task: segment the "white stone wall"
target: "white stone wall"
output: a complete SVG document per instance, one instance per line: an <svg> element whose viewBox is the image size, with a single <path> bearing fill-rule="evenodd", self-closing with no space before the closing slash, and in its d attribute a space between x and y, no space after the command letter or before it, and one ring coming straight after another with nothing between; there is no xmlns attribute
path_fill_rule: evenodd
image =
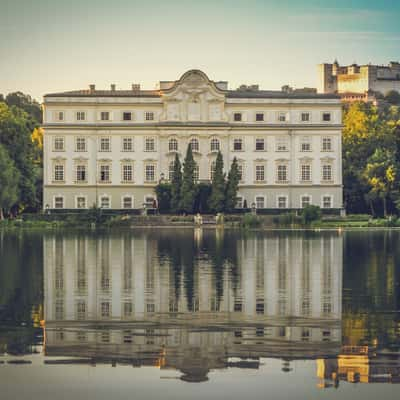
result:
<svg viewBox="0 0 400 400"><path fill-rule="evenodd" d="M341 143L341 106L339 100L328 98L228 98L210 82L189 75L172 90L159 97L94 97L46 97L44 104L44 207L54 208L54 196L61 194L65 197L64 208L76 208L75 198L78 193L88 197L87 206L98 203L98 197L102 194L112 195L111 208L121 208L121 197L127 193L135 198L135 208L141 208L146 192L153 194L153 188L163 174L167 180L169 164L175 157L175 151L169 150L169 140L174 137L178 142L178 153L182 163L190 139L196 138L199 142L199 151L193 154L199 168L199 180L209 180L211 163L215 160L217 152L210 150L210 142L214 137L219 140L226 173L235 156L244 168L243 180L240 184L240 194L246 199L249 206L254 200L255 193L260 193L268 198L268 207L276 208L276 194L281 192L292 198L292 191L318 192L312 201L320 206L323 194L334 192L332 208L342 208ZM276 166L280 161L288 163L289 182L283 185L276 182ZM98 179L98 168L101 161L108 162L111 167L110 183L100 183ZM312 182L300 182L300 163L306 158L312 166ZM79 160L87 164L88 177L85 183L76 183L75 164ZM132 162L134 169L134 182L122 183L122 162ZM322 162L332 163L333 180L324 184L321 179ZM153 163L155 167L155 183L145 182L145 163ZM65 178L62 183L54 181L54 164L64 164ZM261 183L255 181L255 166L260 163L265 165L265 180ZM87 151L76 151L75 142L77 137L85 137L87 142ZM101 138L111 138L111 150L107 152L100 151L99 144ZM122 141L124 137L133 138L133 151L122 151ZM62 151L55 151L53 144L56 137L64 138L66 148ZM280 138L288 138L288 151L277 151L276 145ZM322 139L329 136L332 141L332 151L322 151ZM145 140L151 136L155 141L155 151L145 151ZM264 151L256 151L255 144L257 138L264 138L266 147ZM300 148L303 139L310 140L311 150L303 153ZM243 149L235 152L233 145L235 139L242 139ZM110 113L110 121L102 121L99 114L103 111ZM132 121L123 121L123 112L132 112ZM77 120L77 111L85 112L85 121ZM145 120L146 112L154 112L154 120ZM264 121L256 121L256 114L264 114ZM309 113L309 121L302 121L303 113ZM288 202L294 207L300 203L294 199ZM323 115L329 113L331 117L329 121L324 121ZM64 118L59 122L56 117L61 111ZM241 121L234 121L237 113L242 115ZM282 115L286 117L284 121L278 119Z"/></svg>

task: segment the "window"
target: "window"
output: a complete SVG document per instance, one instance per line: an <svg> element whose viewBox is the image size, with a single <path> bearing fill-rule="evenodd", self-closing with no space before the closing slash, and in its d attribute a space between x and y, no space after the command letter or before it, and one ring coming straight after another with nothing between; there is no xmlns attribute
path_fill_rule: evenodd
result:
<svg viewBox="0 0 400 400"><path fill-rule="evenodd" d="M55 120L58 121L64 121L64 112L62 111L56 111L55 114Z"/></svg>
<svg viewBox="0 0 400 400"><path fill-rule="evenodd" d="M220 143L218 139L216 138L212 138L210 144L210 150L213 151L219 151L220 149Z"/></svg>
<svg viewBox="0 0 400 400"><path fill-rule="evenodd" d="M133 207L133 200L132 196L124 196L122 200L122 205L123 209L132 209Z"/></svg>
<svg viewBox="0 0 400 400"><path fill-rule="evenodd" d="M241 138L235 138L233 144L233 150L236 151L242 151L243 149L243 142Z"/></svg>
<svg viewBox="0 0 400 400"><path fill-rule="evenodd" d="M333 181L332 180L332 166L328 164L322 166L322 181L327 182Z"/></svg>
<svg viewBox="0 0 400 400"><path fill-rule="evenodd" d="M243 164L239 163L237 165L237 169L239 182L243 181L244 171L244 169Z"/></svg>
<svg viewBox="0 0 400 400"><path fill-rule="evenodd" d="M289 150L288 147L288 140L289 139L280 137L281 138L276 138L276 151L279 152L285 152Z"/></svg>
<svg viewBox="0 0 400 400"><path fill-rule="evenodd" d="M311 200L310 196L306 195L305 195L301 197L301 208L305 208L307 206L311 204Z"/></svg>
<svg viewBox="0 0 400 400"><path fill-rule="evenodd" d="M286 122L287 118L287 116L286 112L279 112L278 115L278 121L281 122Z"/></svg>
<svg viewBox="0 0 400 400"><path fill-rule="evenodd" d="M256 208L259 209L265 208L265 200L264 196L256 196L255 200Z"/></svg>
<svg viewBox="0 0 400 400"><path fill-rule="evenodd" d="M131 137L126 137L122 139L122 151L125 152L129 152L133 151L133 138Z"/></svg>
<svg viewBox="0 0 400 400"><path fill-rule="evenodd" d="M278 208L281 209L286 209L287 207L287 197L285 196L278 196L277 203L278 201Z"/></svg>
<svg viewBox="0 0 400 400"><path fill-rule="evenodd" d="M265 166L263 165L256 165L255 170L255 180L259 182L261 182L265 181Z"/></svg>
<svg viewBox="0 0 400 400"><path fill-rule="evenodd" d="M210 167L210 180L213 181L215 172L216 165L216 161L212 161Z"/></svg>
<svg viewBox="0 0 400 400"><path fill-rule="evenodd" d="M133 182L133 165L131 164L123 164L122 167L122 181L125 182Z"/></svg>
<svg viewBox="0 0 400 400"><path fill-rule="evenodd" d="M332 139L329 137L326 137L322 138L322 151L324 152L328 152L332 151Z"/></svg>
<svg viewBox="0 0 400 400"><path fill-rule="evenodd" d="M323 122L327 122L331 121L331 113L327 112L325 112L322 114L322 118Z"/></svg>
<svg viewBox="0 0 400 400"><path fill-rule="evenodd" d="M60 182L64 181L64 165L60 164L56 164L54 167L54 181L58 181Z"/></svg>
<svg viewBox="0 0 400 400"><path fill-rule="evenodd" d="M312 150L311 147L311 139L307 137L301 139L300 150L302 152L310 152Z"/></svg>
<svg viewBox="0 0 400 400"><path fill-rule="evenodd" d="M100 152L107 152L111 151L111 142L109 137L103 137L101 138L100 139Z"/></svg>
<svg viewBox="0 0 400 400"><path fill-rule="evenodd" d="M264 121L264 114L262 113L256 113L256 121L259 122Z"/></svg>
<svg viewBox="0 0 400 400"><path fill-rule="evenodd" d="M149 138L149 137L145 139L145 151L148 152L154 152L155 150L155 139L153 138Z"/></svg>
<svg viewBox="0 0 400 400"><path fill-rule="evenodd" d="M110 113L108 111L104 111L100 113L100 118L102 121L106 121L110 120Z"/></svg>
<svg viewBox="0 0 400 400"><path fill-rule="evenodd" d="M196 163L194 167L193 176L194 182L198 182L199 178L199 167L197 163Z"/></svg>
<svg viewBox="0 0 400 400"><path fill-rule="evenodd" d="M131 317L133 312L133 304L130 302L124 302L123 305L123 313L124 317Z"/></svg>
<svg viewBox="0 0 400 400"><path fill-rule="evenodd" d="M99 181L102 183L110 183L110 166L108 165L100 165L99 174Z"/></svg>
<svg viewBox="0 0 400 400"><path fill-rule="evenodd" d="M177 139L173 138L169 140L169 151L178 151L178 143Z"/></svg>
<svg viewBox="0 0 400 400"><path fill-rule="evenodd" d="M240 113L234 113L234 121L238 122L242 121L242 114Z"/></svg>
<svg viewBox="0 0 400 400"><path fill-rule="evenodd" d="M55 137L53 140L53 147L54 151L64 151L65 149L65 142L64 137Z"/></svg>
<svg viewBox="0 0 400 400"><path fill-rule="evenodd" d="M243 198L242 196L238 196L236 199L236 201L235 208L242 209L243 207Z"/></svg>
<svg viewBox="0 0 400 400"><path fill-rule="evenodd" d="M325 208L332 208L332 197L327 195L328 196L323 196L322 199L322 207Z"/></svg>
<svg viewBox="0 0 400 400"><path fill-rule="evenodd" d="M145 120L148 121L153 121L154 119L154 112L145 112Z"/></svg>
<svg viewBox="0 0 400 400"><path fill-rule="evenodd" d="M255 146L255 150L258 151L264 151L265 149L265 142L264 138L256 138Z"/></svg>
<svg viewBox="0 0 400 400"><path fill-rule="evenodd" d="M76 113L76 117L77 121L84 121L86 119L86 115L84 111L79 111Z"/></svg>
<svg viewBox="0 0 400 400"><path fill-rule="evenodd" d="M105 209L109 209L110 207L110 197L108 196L101 196L100 201L100 208Z"/></svg>
<svg viewBox="0 0 400 400"><path fill-rule="evenodd" d="M76 199L76 208L79 209L85 209L86 207L86 197L82 196L78 196Z"/></svg>
<svg viewBox="0 0 400 400"><path fill-rule="evenodd" d="M86 165L85 165L80 164L76 166L76 181L82 183L87 181L87 176Z"/></svg>
<svg viewBox="0 0 400 400"><path fill-rule="evenodd" d="M198 139L194 138L193 137L190 141L190 143L192 151L199 151L199 143Z"/></svg>
<svg viewBox="0 0 400 400"><path fill-rule="evenodd" d="M54 199L54 208L56 209L60 209L64 208L64 198L61 196L56 196Z"/></svg>
<svg viewBox="0 0 400 400"><path fill-rule="evenodd" d="M86 146L86 138L84 137L77 137L75 140L75 150L78 152L85 152L87 151Z"/></svg>
<svg viewBox="0 0 400 400"><path fill-rule="evenodd" d="M309 122L310 120L310 113L306 112L302 112L304 113L301 113L301 121L304 122Z"/></svg>
<svg viewBox="0 0 400 400"><path fill-rule="evenodd" d="M130 112L123 112L123 121L131 121L132 119L132 113Z"/></svg>
<svg viewBox="0 0 400 400"><path fill-rule="evenodd" d="M145 166L145 182L154 182L155 180L156 175L155 172L155 165L151 164L149 164Z"/></svg>
<svg viewBox="0 0 400 400"><path fill-rule="evenodd" d="M302 164L301 167L301 171L300 180L304 182L308 182L311 181L311 165L307 164Z"/></svg>
<svg viewBox="0 0 400 400"><path fill-rule="evenodd" d="M286 183L288 180L288 170L287 165L278 165L277 168L277 181L280 183Z"/></svg>
<svg viewBox="0 0 400 400"><path fill-rule="evenodd" d="M110 317L110 303L108 302L102 302L101 305L101 317L105 318L106 317Z"/></svg>

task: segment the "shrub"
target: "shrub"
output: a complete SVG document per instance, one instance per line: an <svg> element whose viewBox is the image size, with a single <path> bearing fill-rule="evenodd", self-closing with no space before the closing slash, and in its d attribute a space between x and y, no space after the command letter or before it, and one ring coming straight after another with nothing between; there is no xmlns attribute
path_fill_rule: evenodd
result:
<svg viewBox="0 0 400 400"><path fill-rule="evenodd" d="M293 213L288 213L280 215L274 216L273 219L274 224L280 226L285 226L297 225L302 223L302 218L298 216L294 213L292 212Z"/></svg>
<svg viewBox="0 0 400 400"><path fill-rule="evenodd" d="M321 211L320 207L313 205L309 205L305 207L304 207L301 212L302 221L304 225L309 225L313 222L317 221L321 219Z"/></svg>
<svg viewBox="0 0 400 400"><path fill-rule="evenodd" d="M245 213L242 219L242 227L247 228L255 228L260 226L261 225L261 221L259 217L256 215L251 213L247 213L246 215Z"/></svg>

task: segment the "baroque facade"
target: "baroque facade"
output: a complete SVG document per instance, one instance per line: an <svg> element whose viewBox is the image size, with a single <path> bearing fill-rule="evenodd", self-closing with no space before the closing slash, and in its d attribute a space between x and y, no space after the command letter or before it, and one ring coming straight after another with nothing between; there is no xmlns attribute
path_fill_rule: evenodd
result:
<svg viewBox="0 0 400 400"><path fill-rule="evenodd" d="M141 208L155 199L154 187L161 180L169 180L176 153L182 160L190 143L197 166L196 179L201 182L210 181L218 151L222 153L226 172L235 156L238 160L241 174L237 207L243 207L244 202L259 208L299 209L310 203L326 208L342 209L341 107L339 98L333 94L317 94L298 91L292 92L259 90L257 86L243 86L236 90L229 90L227 82L213 82L200 70L189 70L178 81L161 81L157 90L141 90L139 85L132 85L132 90L117 90L113 84L110 90L97 90L93 84L86 90L49 94L44 96L44 207L58 209L88 208L94 205L104 208L121 209Z"/></svg>

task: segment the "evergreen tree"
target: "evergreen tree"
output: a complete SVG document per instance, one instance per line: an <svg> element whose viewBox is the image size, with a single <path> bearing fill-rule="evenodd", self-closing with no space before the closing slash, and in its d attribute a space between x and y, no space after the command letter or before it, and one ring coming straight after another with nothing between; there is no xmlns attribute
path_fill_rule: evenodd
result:
<svg viewBox="0 0 400 400"><path fill-rule="evenodd" d="M224 211L225 205L225 175L223 172L223 158L221 152L218 152L215 164L215 168L213 173L212 186L210 200L210 208L215 212L220 212Z"/></svg>
<svg viewBox="0 0 400 400"><path fill-rule="evenodd" d="M228 212L233 210L235 208L239 181L239 172L238 165L236 157L234 157L228 176L227 181L225 195L225 207Z"/></svg>
<svg viewBox="0 0 400 400"><path fill-rule="evenodd" d="M180 208L181 202L182 177L182 173L181 164L177 153L175 156L173 174L171 182L171 208L172 212L178 212Z"/></svg>
<svg viewBox="0 0 400 400"><path fill-rule="evenodd" d="M0 143L0 219L3 219L3 209L8 211L11 206L17 201L18 197L19 171L17 170L13 161L9 156L5 148Z"/></svg>
<svg viewBox="0 0 400 400"><path fill-rule="evenodd" d="M194 181L194 173L196 165L193 156L191 145L189 144L183 166L183 179L181 189L181 194L180 209L188 213L192 213L194 205L196 194L196 185Z"/></svg>

